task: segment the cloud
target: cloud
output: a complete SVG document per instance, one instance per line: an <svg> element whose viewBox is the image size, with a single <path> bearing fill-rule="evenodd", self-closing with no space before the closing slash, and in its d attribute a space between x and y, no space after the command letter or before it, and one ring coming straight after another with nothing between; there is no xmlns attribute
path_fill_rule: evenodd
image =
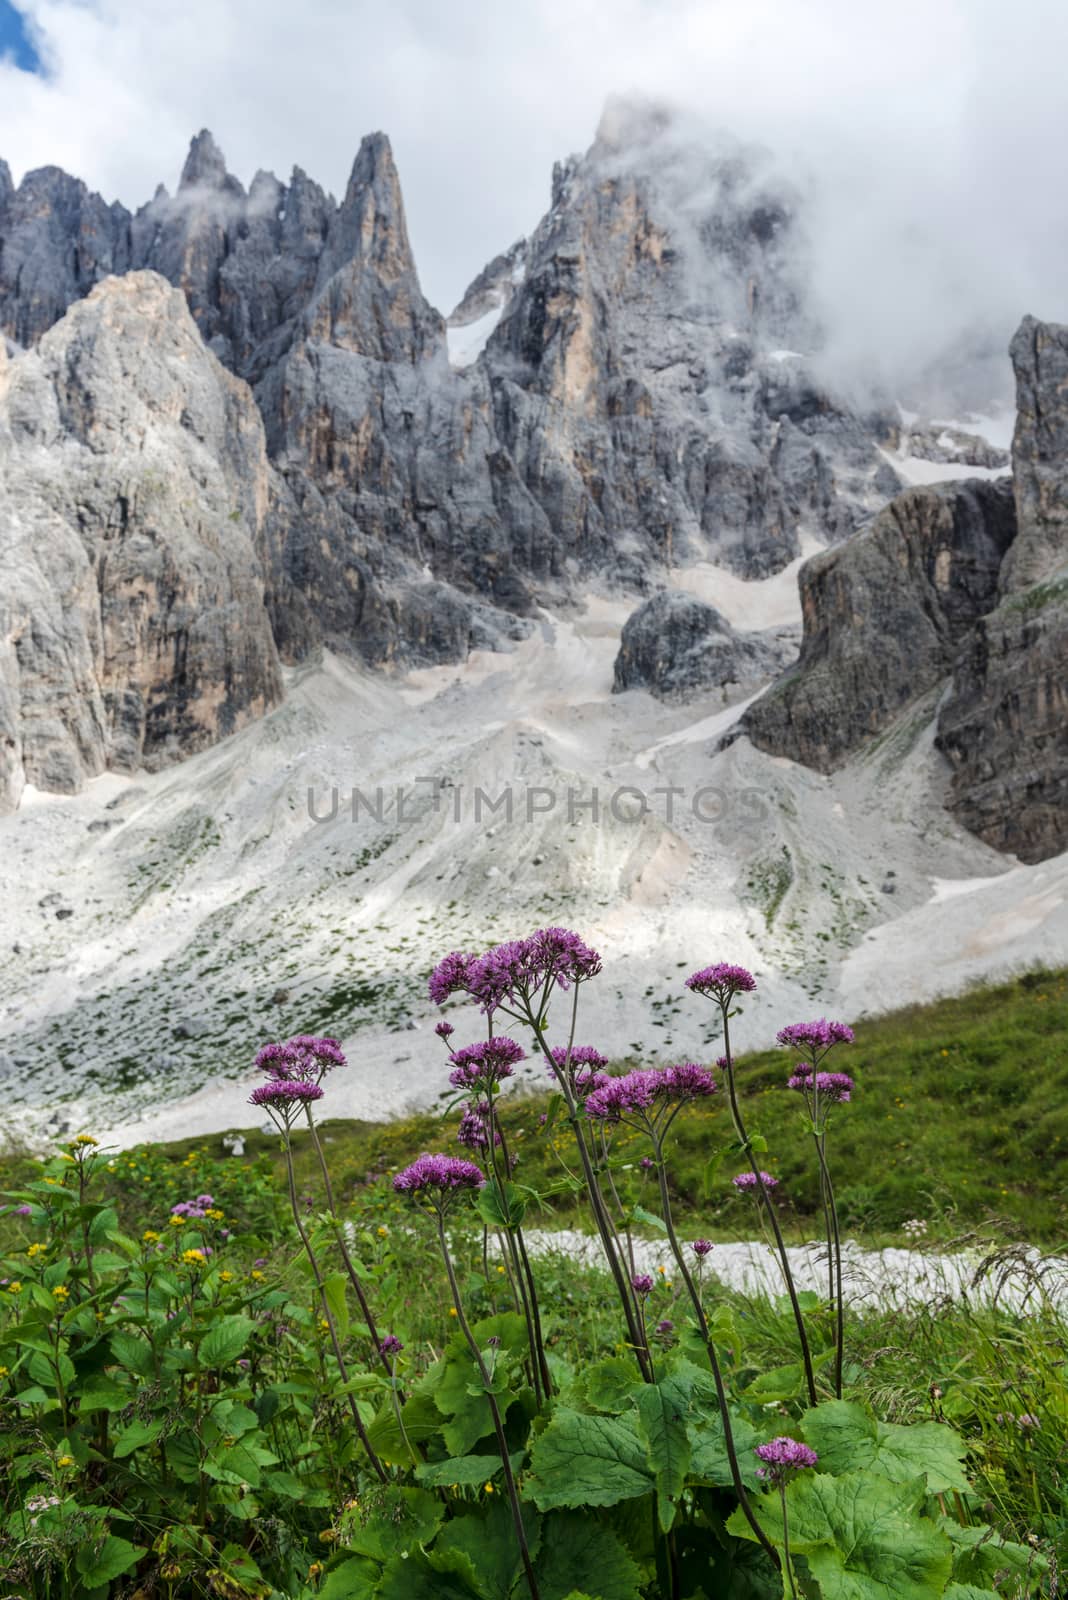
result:
<svg viewBox="0 0 1068 1600"><path fill-rule="evenodd" d="M192 131L208 125L246 186L261 165L285 178L294 162L339 194L362 133L383 127L394 143L423 287L447 310L486 259L532 228L547 205L551 162L589 143L606 97L628 90L671 100L740 137L768 145L811 199L815 287L832 316L832 341L842 361L893 373L939 344L985 332L998 344L1025 310L1068 321L1068 204L1062 180L1068 109L1061 79L1068 48L1068 8L1049 0L712 0L451 0L303 0L184 0L23 0L46 77L0 62L0 150L16 172L53 161L131 206L145 201L162 178L173 188Z"/></svg>

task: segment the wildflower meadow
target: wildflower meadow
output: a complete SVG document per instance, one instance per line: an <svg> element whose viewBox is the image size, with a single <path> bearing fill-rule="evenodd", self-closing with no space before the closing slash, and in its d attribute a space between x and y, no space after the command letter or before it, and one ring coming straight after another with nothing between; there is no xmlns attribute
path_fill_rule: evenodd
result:
<svg viewBox="0 0 1068 1600"><path fill-rule="evenodd" d="M0 1297L0 1594L32 1600L207 1597L309 1600L961 1600L1057 1595L1068 1506L1062 1483L1068 1415L1062 1325L1048 1306L1030 1317L927 1308L910 1327L852 1311L844 1288L842 1208L835 1168L863 1082L850 1066L853 1028L835 1019L782 1020L780 1088L794 1106L792 1155L810 1168L824 1265L819 1290L798 1285L784 1228L777 1157L739 1080L735 1050L753 974L727 961L704 966L685 980L690 1004L712 1009L722 1046L718 1060L615 1069L583 1031L583 994L602 972L600 956L570 930L549 927L481 954L448 954L429 977L444 1095L438 1146L368 1175L356 1196L340 1193L323 1124L334 1074L350 1070L336 1040L309 1035L263 1044L249 1098L276 1129L281 1162L110 1152L88 1133L75 1136L4 1196ZM759 1305L723 1288L715 1274L716 1244L680 1204L672 1166L683 1128L697 1115L711 1115L703 1191L733 1197L777 1267L778 1297ZM531 1234L562 1204L584 1219L598 1249L595 1267L537 1248ZM535 1115L517 1072L534 1061L546 1089ZM646 1271L639 1246L652 1236L672 1265ZM534 1173L525 1153L534 1139L548 1155Z"/></svg>

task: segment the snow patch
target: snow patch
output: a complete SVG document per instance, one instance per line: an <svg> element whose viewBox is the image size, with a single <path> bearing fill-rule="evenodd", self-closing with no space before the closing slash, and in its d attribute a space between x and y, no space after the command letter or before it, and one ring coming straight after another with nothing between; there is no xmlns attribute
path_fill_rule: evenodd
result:
<svg viewBox="0 0 1068 1600"><path fill-rule="evenodd" d="M446 330L449 364L455 368L462 369L474 365L502 316L504 308L502 304L494 307L480 317L461 326L447 325Z"/></svg>

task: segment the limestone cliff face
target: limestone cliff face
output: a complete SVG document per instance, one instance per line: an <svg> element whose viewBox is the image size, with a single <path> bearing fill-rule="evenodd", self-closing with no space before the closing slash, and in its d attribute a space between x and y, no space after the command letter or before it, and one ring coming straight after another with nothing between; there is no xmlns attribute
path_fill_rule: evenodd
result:
<svg viewBox="0 0 1068 1600"><path fill-rule="evenodd" d="M755 633L740 633L711 605L691 595L667 589L656 593L631 615L624 626L614 669L614 693L641 688L664 700L680 700L712 690L722 691L725 697L738 698L742 691L758 686L792 658L797 648L794 627Z"/></svg>
<svg viewBox="0 0 1068 1600"><path fill-rule="evenodd" d="M1010 484L980 480L905 491L848 543L815 556L802 567L800 577L804 632L799 662L746 713L745 730L757 746L828 772L886 727L905 707L947 676L965 633L996 601L999 567L1016 530Z"/></svg>
<svg viewBox="0 0 1068 1600"><path fill-rule="evenodd" d="M262 423L247 386L227 373L204 346L182 295L153 273L106 279L43 337L37 349L0 364L0 560L5 578L0 604L0 806L11 807L26 784L69 792L106 767L159 766L204 747L272 707L281 697L280 672L264 602L265 589L260 553L277 491L266 454Z"/></svg>
<svg viewBox="0 0 1068 1600"><path fill-rule="evenodd" d="M1011 353L1016 374L1018 411L1013 447L1013 468L1018 534L1000 573L998 605L981 619L956 660L952 685L939 717L938 742L954 767L948 805L961 822L997 848L1013 851L1026 861L1037 861L1068 848L1068 327L1025 319L1012 342Z"/></svg>

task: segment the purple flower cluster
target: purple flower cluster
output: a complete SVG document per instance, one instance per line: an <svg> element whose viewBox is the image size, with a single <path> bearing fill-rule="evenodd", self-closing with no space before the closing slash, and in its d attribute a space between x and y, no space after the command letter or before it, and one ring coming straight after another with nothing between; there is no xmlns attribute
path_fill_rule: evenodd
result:
<svg viewBox="0 0 1068 1600"><path fill-rule="evenodd" d="M697 1063L688 1062L665 1068L639 1069L615 1078L609 1078L589 1095L585 1102L586 1110L591 1116L610 1122L617 1122L631 1116L641 1118L657 1104L676 1104L708 1096L716 1092L716 1085L709 1069Z"/></svg>
<svg viewBox="0 0 1068 1600"><path fill-rule="evenodd" d="M576 933L559 927L539 930L526 939L506 942L477 957L453 951L432 972L428 986L431 1002L440 1005L454 993L464 993L479 1002L484 1013L491 1013L499 1008L520 1006L554 985L564 989L597 975L601 969L600 957Z"/></svg>
<svg viewBox="0 0 1068 1600"><path fill-rule="evenodd" d="M402 1341L394 1335L388 1334L380 1341L379 1348L383 1356L390 1357L398 1355L405 1349Z"/></svg>
<svg viewBox="0 0 1068 1600"><path fill-rule="evenodd" d="M757 1471L758 1476L775 1486L783 1485L792 1474L801 1470L815 1467L818 1461L818 1454L806 1445L788 1436L779 1436L764 1444L756 1447L754 1452L763 1464Z"/></svg>
<svg viewBox="0 0 1068 1600"><path fill-rule="evenodd" d="M742 1172L734 1176L731 1181L735 1188L742 1192L748 1192L759 1191L761 1184L766 1190L778 1186L779 1179L761 1169L758 1182L757 1175L751 1171Z"/></svg>
<svg viewBox="0 0 1068 1600"><path fill-rule="evenodd" d="M709 1254L714 1247L712 1241L705 1239L699 1239L692 1242L692 1248L699 1259L703 1258Z"/></svg>
<svg viewBox="0 0 1068 1600"><path fill-rule="evenodd" d="M463 1159L445 1155L424 1153L393 1178L393 1189L398 1192L435 1198L439 1204L454 1194L482 1187L486 1181L483 1173L477 1165Z"/></svg>
<svg viewBox="0 0 1068 1600"><path fill-rule="evenodd" d="M194 1220L201 1219L205 1217L209 1209L214 1207L214 1198L208 1193L197 1196L195 1200L179 1202L171 1206L171 1214Z"/></svg>
<svg viewBox="0 0 1068 1600"><path fill-rule="evenodd" d="M837 1043L853 1043L855 1036L852 1029L843 1023L821 1018L811 1022L791 1024L778 1031L777 1040L782 1045L807 1052L814 1064L831 1048Z"/></svg>
<svg viewBox="0 0 1068 1600"><path fill-rule="evenodd" d="M457 1134L457 1141L470 1149L487 1150L489 1141L489 1131L488 1114L490 1109L488 1101L481 1101L464 1109ZM494 1144L497 1148L502 1142L500 1132L494 1129Z"/></svg>
<svg viewBox="0 0 1068 1600"><path fill-rule="evenodd" d="M631 1279L631 1286L638 1295L645 1296L653 1292L654 1280L650 1274L634 1274Z"/></svg>
<svg viewBox="0 0 1068 1600"><path fill-rule="evenodd" d="M525 1052L517 1041L506 1035L491 1038L481 1043L468 1046L452 1053L449 1058L453 1066L449 1081L457 1089L479 1089L492 1093L503 1079L512 1076L514 1065L525 1059Z"/></svg>
<svg viewBox="0 0 1068 1600"><path fill-rule="evenodd" d="M569 1050L564 1045L552 1048L551 1055L557 1071L561 1074L566 1073L575 1092L587 1095L609 1082L608 1074L603 1070L608 1064L608 1058L593 1046L574 1046Z"/></svg>
<svg viewBox="0 0 1068 1600"><path fill-rule="evenodd" d="M280 1115L286 1122L304 1106L323 1097L323 1090L317 1083L301 1079L278 1079L269 1080L253 1089L249 1097L249 1103Z"/></svg>
<svg viewBox="0 0 1068 1600"><path fill-rule="evenodd" d="M854 1083L849 1074L834 1072L814 1072L809 1063L803 1061L797 1063L787 1085L791 1089L808 1095L813 1094L826 1103L845 1103L850 1101Z"/></svg>
<svg viewBox="0 0 1068 1600"><path fill-rule="evenodd" d="M747 969L734 964L721 962L699 970L685 980L685 986L694 992L714 999L725 1005L738 993L751 992L756 988L755 978Z"/></svg>
<svg viewBox="0 0 1068 1600"><path fill-rule="evenodd" d="M328 1071L348 1063L336 1039L310 1035L297 1035L284 1042L273 1042L261 1047L253 1063L271 1079L319 1082Z"/></svg>

